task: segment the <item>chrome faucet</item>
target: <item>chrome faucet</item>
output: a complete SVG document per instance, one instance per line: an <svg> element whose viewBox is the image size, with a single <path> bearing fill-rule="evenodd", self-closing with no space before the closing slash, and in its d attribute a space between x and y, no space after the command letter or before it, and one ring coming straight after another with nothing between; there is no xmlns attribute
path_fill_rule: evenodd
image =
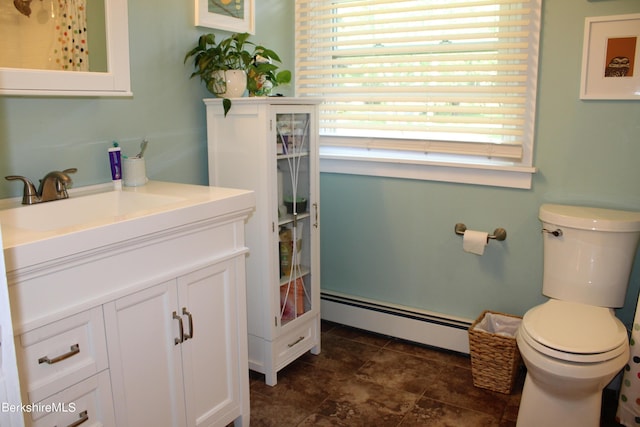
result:
<svg viewBox="0 0 640 427"><path fill-rule="evenodd" d="M22 204L30 205L45 202L56 200L65 199L69 197L67 187L71 185L72 181L68 175L77 172L77 168L70 168L63 171L53 171L48 173L44 178L40 180L40 184L37 190L32 182L27 178L23 176L10 175L5 177L6 180L21 180L24 184Z"/></svg>

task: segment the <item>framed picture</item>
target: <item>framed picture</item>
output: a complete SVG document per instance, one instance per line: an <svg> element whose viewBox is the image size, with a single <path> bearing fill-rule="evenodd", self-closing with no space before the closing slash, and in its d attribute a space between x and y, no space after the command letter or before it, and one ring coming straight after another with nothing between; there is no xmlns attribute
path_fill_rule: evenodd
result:
<svg viewBox="0 0 640 427"><path fill-rule="evenodd" d="M195 25L205 27L239 33L246 33L255 34L255 0L195 0Z"/></svg>
<svg viewBox="0 0 640 427"><path fill-rule="evenodd" d="M621 99L640 100L640 14L622 15L586 18L585 24L580 99Z"/></svg>

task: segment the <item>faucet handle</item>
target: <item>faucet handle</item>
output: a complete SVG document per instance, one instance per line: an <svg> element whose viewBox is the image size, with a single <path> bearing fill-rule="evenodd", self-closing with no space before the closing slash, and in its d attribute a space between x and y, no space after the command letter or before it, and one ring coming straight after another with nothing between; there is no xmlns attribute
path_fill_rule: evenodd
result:
<svg viewBox="0 0 640 427"><path fill-rule="evenodd" d="M5 179L10 181L13 180L19 180L24 183L22 204L30 205L40 202L39 198L38 193L33 183L27 178L23 176L9 175L11 176L5 176Z"/></svg>
<svg viewBox="0 0 640 427"><path fill-rule="evenodd" d="M68 198L67 187L70 184L72 184L72 181L68 174L72 174L77 172L77 168L69 168L60 172L62 178L56 180L56 189L60 198Z"/></svg>
<svg viewBox="0 0 640 427"><path fill-rule="evenodd" d="M75 168L71 168L63 171L52 171L46 174L44 178L40 180L40 184L37 193L39 196L41 202L45 202L55 200L65 199L69 197L67 190L67 187L72 184L72 180L69 175L69 173L74 173L78 170Z"/></svg>

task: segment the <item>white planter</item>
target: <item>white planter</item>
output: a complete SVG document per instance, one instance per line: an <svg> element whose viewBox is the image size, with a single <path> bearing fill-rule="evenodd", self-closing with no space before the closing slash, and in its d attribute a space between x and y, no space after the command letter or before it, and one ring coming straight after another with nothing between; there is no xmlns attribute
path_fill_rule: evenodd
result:
<svg viewBox="0 0 640 427"><path fill-rule="evenodd" d="M213 73L216 80L214 87L216 95L223 98L236 98L244 96L247 86L247 81L246 72L243 70L228 70L224 71L220 70Z"/></svg>

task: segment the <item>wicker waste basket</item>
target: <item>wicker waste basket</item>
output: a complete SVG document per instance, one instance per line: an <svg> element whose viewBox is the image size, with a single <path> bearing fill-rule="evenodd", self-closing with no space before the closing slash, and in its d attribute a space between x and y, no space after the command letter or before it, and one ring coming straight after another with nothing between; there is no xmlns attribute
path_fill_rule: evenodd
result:
<svg viewBox="0 0 640 427"><path fill-rule="evenodd" d="M515 334L521 322L521 317L485 310L468 329L473 381L474 386L506 394L510 394L512 390L517 374L522 362L520 354L516 343Z"/></svg>

